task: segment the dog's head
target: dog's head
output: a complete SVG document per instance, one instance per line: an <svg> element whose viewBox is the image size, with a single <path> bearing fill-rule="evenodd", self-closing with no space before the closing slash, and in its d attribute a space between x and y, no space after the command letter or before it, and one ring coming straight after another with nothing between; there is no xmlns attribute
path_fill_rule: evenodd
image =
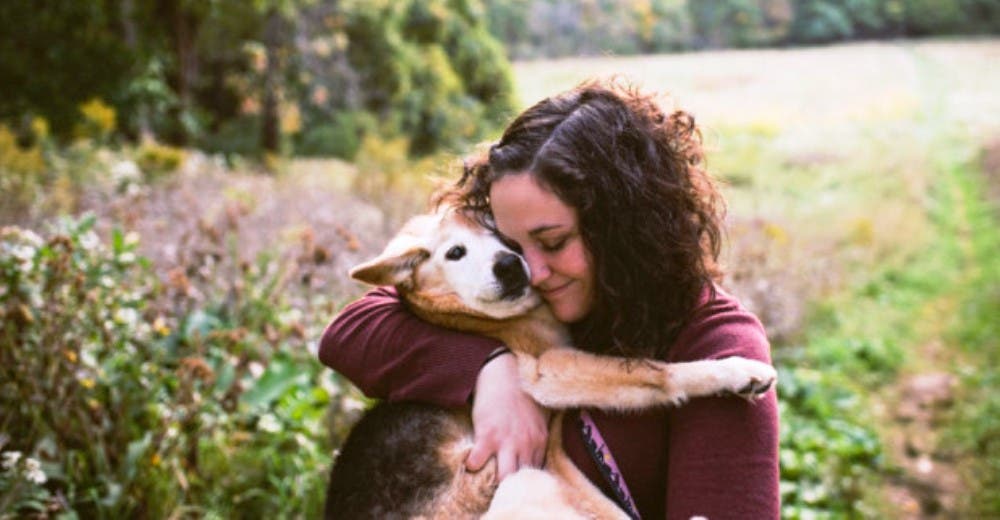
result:
<svg viewBox="0 0 1000 520"><path fill-rule="evenodd" d="M494 234L447 207L432 214L418 216L409 221L379 256L350 270L351 278L374 285L395 285L402 296L425 311L476 315L497 319L505 319L522 314L539 305L542 301L530 287L527 266L523 259L500 241Z"/></svg>

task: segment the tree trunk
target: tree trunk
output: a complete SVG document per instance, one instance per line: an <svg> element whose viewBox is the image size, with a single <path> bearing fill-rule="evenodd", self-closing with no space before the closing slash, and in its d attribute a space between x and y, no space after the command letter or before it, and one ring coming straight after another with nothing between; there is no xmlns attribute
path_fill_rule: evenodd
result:
<svg viewBox="0 0 1000 520"><path fill-rule="evenodd" d="M196 48L197 35L199 30L200 21L196 15L186 11L179 2L173 1L169 3L171 18L172 33L177 61L176 91L179 100L178 123L179 136L177 135L178 144L187 144L190 138L189 131L184 122L194 105L193 94L193 86L196 81L198 73L198 60Z"/></svg>
<svg viewBox="0 0 1000 520"><path fill-rule="evenodd" d="M119 5L125 42L128 47L137 58L142 58L138 44L138 32L136 26L134 0L121 0ZM149 108L145 100L140 100L136 109L137 113L137 127L139 142L146 142L154 139L149 118Z"/></svg>
<svg viewBox="0 0 1000 520"><path fill-rule="evenodd" d="M278 62L278 54L281 41L281 21L280 16L276 9L271 9L266 16L263 38L266 52L266 65L264 73L262 108L261 147L267 152L275 153L279 151L280 137L279 103L277 91L280 68Z"/></svg>

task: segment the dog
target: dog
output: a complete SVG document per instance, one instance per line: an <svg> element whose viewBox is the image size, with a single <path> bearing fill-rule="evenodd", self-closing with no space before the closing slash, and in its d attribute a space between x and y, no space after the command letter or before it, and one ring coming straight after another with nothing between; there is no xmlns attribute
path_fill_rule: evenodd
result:
<svg viewBox="0 0 1000 520"><path fill-rule="evenodd" d="M571 347L567 329L557 321L530 286L526 262L488 230L456 209L447 206L410 220L377 257L351 269L350 277L375 286L394 285L410 310L426 321L454 329L495 337L509 347L516 357L523 388L552 414L544 470L520 470L497 484L495 462L472 474L463 465L472 445L473 432L468 410L447 410L416 403L381 403L364 415L349 435L331 471L326 507L327 518L574 518L627 519L628 515L596 487L573 464L561 447L562 410L577 407L596 407L608 410L635 410L654 406L678 405L693 397L732 393L751 398L761 395L777 381L774 369L767 364L738 357L680 363L626 359L595 355Z"/></svg>

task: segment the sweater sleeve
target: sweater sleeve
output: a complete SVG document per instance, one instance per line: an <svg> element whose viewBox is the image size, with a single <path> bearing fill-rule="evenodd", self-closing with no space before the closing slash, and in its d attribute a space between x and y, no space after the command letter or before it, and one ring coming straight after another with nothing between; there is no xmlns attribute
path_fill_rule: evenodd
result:
<svg viewBox="0 0 1000 520"><path fill-rule="evenodd" d="M668 519L686 519L699 515L713 520L736 519L777 519L780 507L778 453L779 432L776 392L772 389L753 403L732 396L695 399L671 411L668 423L669 444L668 487L666 495ZM684 331L670 357L673 362L739 356L770 363L769 345L762 326L755 316L744 310L730 296L712 301L700 309L692 327Z"/></svg>
<svg viewBox="0 0 1000 520"><path fill-rule="evenodd" d="M449 407L465 406L474 389L478 373L488 354L502 345L498 341L441 328L421 320L407 310L393 288L378 288L345 307L326 328L321 339L318 353L320 361L352 381L367 396L395 401L412 400Z"/></svg>

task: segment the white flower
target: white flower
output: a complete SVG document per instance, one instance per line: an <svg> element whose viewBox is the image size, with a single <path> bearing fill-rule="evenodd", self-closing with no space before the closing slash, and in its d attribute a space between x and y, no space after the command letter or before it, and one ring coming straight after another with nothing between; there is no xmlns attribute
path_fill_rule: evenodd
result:
<svg viewBox="0 0 1000 520"><path fill-rule="evenodd" d="M36 249L30 245L24 244L18 244L11 247L10 253L13 257L19 260L23 265L29 263L34 258Z"/></svg>
<svg viewBox="0 0 1000 520"><path fill-rule="evenodd" d="M265 369L261 362L253 361L248 364L248 369L251 374L255 379L260 378L263 373Z"/></svg>
<svg viewBox="0 0 1000 520"><path fill-rule="evenodd" d="M26 242L30 245L37 248L42 246L44 242L42 238L37 234L30 230L21 230L20 237Z"/></svg>
<svg viewBox="0 0 1000 520"><path fill-rule="evenodd" d="M258 422L258 428L266 432L275 433L281 430L281 425L277 418L272 414L268 413L261 416Z"/></svg>
<svg viewBox="0 0 1000 520"><path fill-rule="evenodd" d="M139 181L141 177L141 171L134 161L128 160L117 162L111 169L111 175L113 182L119 186L122 186Z"/></svg>
<svg viewBox="0 0 1000 520"><path fill-rule="evenodd" d="M17 451L9 451L2 454L2 463L0 463L5 470L10 470L17 464L20 459L22 454Z"/></svg>
<svg viewBox="0 0 1000 520"><path fill-rule="evenodd" d="M302 433L295 433L294 437L299 446L306 450L311 451L316 451L316 444Z"/></svg>
<svg viewBox="0 0 1000 520"><path fill-rule="evenodd" d="M114 319L117 323L130 327L134 327L139 320L139 314L134 308L124 307L125 308L120 308L115 312Z"/></svg>
<svg viewBox="0 0 1000 520"><path fill-rule="evenodd" d="M96 248L100 245L100 240L96 233L91 230L87 232L80 236L79 240L81 247L85 250L92 250Z"/></svg>
<svg viewBox="0 0 1000 520"><path fill-rule="evenodd" d="M32 458L27 458L25 461L25 476L28 480L37 484L44 484L47 480L46 474L41 470L40 463L36 460Z"/></svg>

